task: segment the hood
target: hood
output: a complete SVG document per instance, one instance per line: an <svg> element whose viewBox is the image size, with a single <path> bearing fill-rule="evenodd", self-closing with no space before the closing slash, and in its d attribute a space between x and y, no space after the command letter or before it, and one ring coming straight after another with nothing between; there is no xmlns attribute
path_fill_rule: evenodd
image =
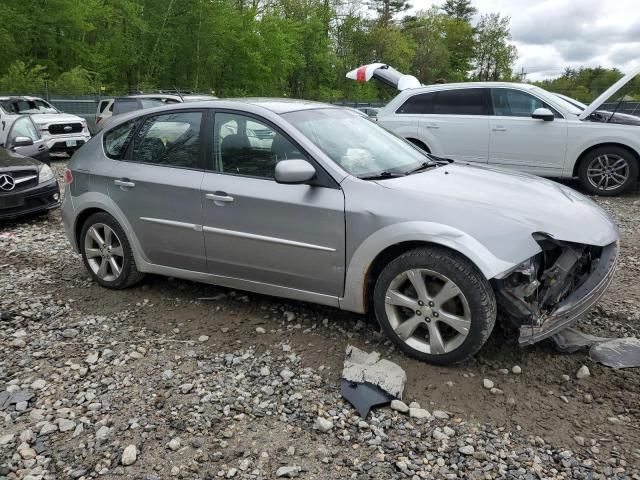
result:
<svg viewBox="0 0 640 480"><path fill-rule="evenodd" d="M499 230L504 228L504 218L512 227L522 227L530 233L543 232L558 240L598 246L605 246L618 239L617 228L608 214L593 201L570 188L549 180L521 173L472 165L453 164L420 173L377 182L387 188L407 191L424 195L426 208L434 207L464 214L467 223L483 223L475 226L483 230L489 227L485 222L500 224ZM495 231L491 236L508 235L507 231Z"/></svg>
<svg viewBox="0 0 640 480"><path fill-rule="evenodd" d="M40 125L56 123L85 123L84 119L78 116L70 114L62 113L50 114L32 114L31 116L34 122Z"/></svg>
<svg viewBox="0 0 640 480"><path fill-rule="evenodd" d="M0 148L0 170L1 170L19 167L28 167L39 166L43 164L36 160L23 156L19 154L3 148Z"/></svg>
<svg viewBox="0 0 640 480"><path fill-rule="evenodd" d="M640 126L640 117L634 115L617 112L614 115L612 111L598 110L591 115L590 119L597 122L616 124L631 125Z"/></svg>
<svg viewBox="0 0 640 480"><path fill-rule="evenodd" d="M624 87L640 73L640 66L634 69L614 84L593 101L582 113L579 117L582 121L587 118L598 109L611 97Z"/></svg>
<svg viewBox="0 0 640 480"><path fill-rule="evenodd" d="M362 82L366 82L373 78L385 84L401 91L407 89L414 88L418 88L422 86L416 77L409 75L405 75L386 64L380 63L372 63L360 67L347 73L346 78Z"/></svg>

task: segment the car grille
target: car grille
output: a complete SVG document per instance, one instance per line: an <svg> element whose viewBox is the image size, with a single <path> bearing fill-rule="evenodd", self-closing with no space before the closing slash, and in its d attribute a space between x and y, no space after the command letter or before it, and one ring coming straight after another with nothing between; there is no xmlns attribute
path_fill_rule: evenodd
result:
<svg viewBox="0 0 640 480"><path fill-rule="evenodd" d="M29 188L38 185L38 173L37 169L28 169L30 170L7 171L0 171L0 176L7 174L13 178L15 185L12 190L7 191L0 188L0 195L5 194L9 194L21 191Z"/></svg>
<svg viewBox="0 0 640 480"><path fill-rule="evenodd" d="M51 134L56 135L78 133L83 130L83 125L80 123L69 123L67 124L54 124L50 125L48 129Z"/></svg>

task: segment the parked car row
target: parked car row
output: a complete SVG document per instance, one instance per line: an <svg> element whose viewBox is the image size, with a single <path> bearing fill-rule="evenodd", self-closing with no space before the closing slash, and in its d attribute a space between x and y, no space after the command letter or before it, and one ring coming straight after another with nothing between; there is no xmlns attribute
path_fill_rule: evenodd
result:
<svg viewBox="0 0 640 480"><path fill-rule="evenodd" d="M588 106L532 85L500 82L458 83L422 86L415 77L404 75L385 64L378 63L364 66L347 74L348 78L360 81L375 79L401 90L399 94L376 114L377 121L383 126L428 152L463 162L489 165L552 178L567 178L578 177L583 187L591 193L601 195L618 195L637 185L640 161L639 117L600 110L601 105L624 87L640 72L640 68L635 69L606 91Z"/></svg>

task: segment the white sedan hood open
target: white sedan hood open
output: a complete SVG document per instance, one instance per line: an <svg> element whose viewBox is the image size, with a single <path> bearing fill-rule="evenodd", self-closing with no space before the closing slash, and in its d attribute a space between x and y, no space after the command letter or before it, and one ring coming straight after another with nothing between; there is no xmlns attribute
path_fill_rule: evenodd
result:
<svg viewBox="0 0 640 480"><path fill-rule="evenodd" d="M640 67L637 67L615 83L592 102L589 105L581 114L579 117L582 120L589 118L590 115L600 108L602 104L624 87L640 73Z"/></svg>

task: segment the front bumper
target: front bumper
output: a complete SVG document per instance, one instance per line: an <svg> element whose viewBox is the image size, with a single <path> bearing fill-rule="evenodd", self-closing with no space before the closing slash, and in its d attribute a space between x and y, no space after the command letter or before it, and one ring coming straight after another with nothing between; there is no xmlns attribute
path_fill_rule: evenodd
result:
<svg viewBox="0 0 640 480"><path fill-rule="evenodd" d="M90 135L80 134L74 134L76 135L54 136L46 138L46 144L51 152L72 152L76 150L86 143L91 138Z"/></svg>
<svg viewBox="0 0 640 480"><path fill-rule="evenodd" d="M617 264L618 254L618 243L616 242L604 247L596 268L581 286L572 293L541 321L539 325L535 326L526 325L521 327L519 341L520 345L532 344L549 337L566 328L577 321L592 307L596 304L606 291L613 279Z"/></svg>
<svg viewBox="0 0 640 480"><path fill-rule="evenodd" d="M21 191L11 194L5 194L0 197L0 220L6 220L13 219L27 215L39 213L60 207L60 191L57 181L53 180L52 181Z"/></svg>

